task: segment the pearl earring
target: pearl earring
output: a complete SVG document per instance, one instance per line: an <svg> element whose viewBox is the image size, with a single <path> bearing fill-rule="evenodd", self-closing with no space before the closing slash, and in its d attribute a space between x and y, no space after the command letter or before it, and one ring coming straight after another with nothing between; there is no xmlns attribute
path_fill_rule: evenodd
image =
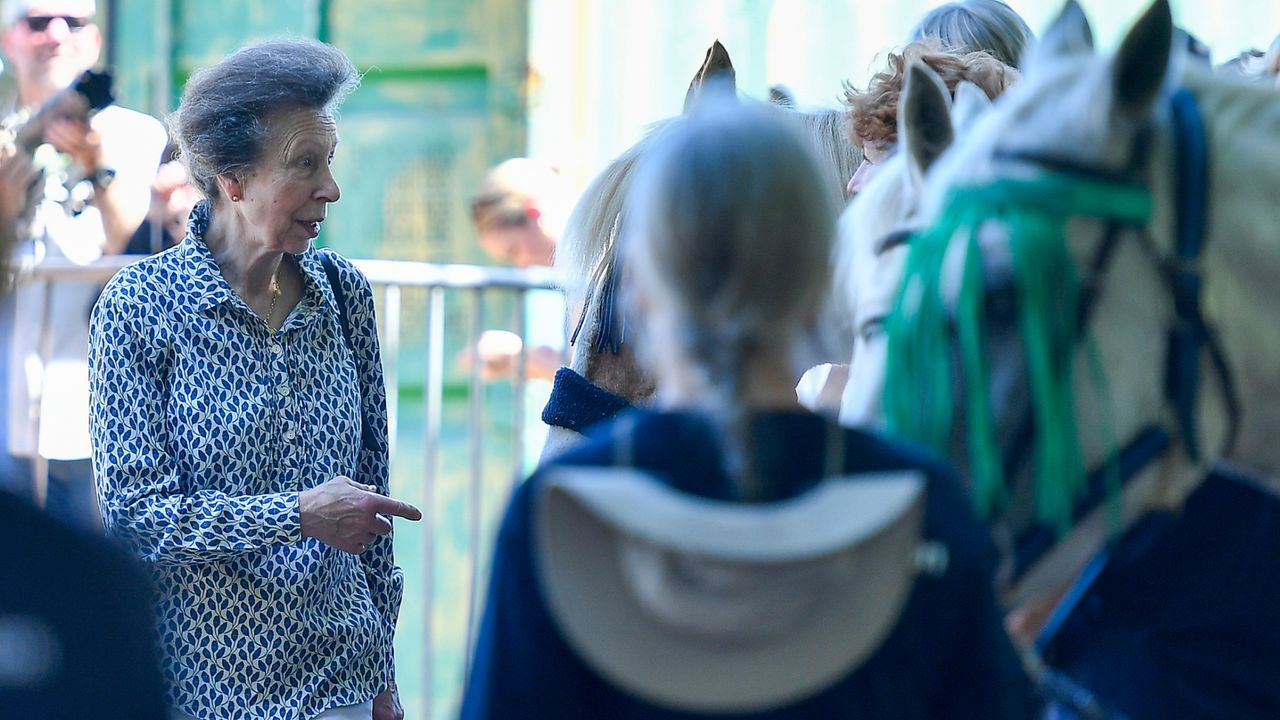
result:
<svg viewBox="0 0 1280 720"><path fill-rule="evenodd" d="M232 195L230 199L234 202L238 202L240 199L238 195Z"/></svg>

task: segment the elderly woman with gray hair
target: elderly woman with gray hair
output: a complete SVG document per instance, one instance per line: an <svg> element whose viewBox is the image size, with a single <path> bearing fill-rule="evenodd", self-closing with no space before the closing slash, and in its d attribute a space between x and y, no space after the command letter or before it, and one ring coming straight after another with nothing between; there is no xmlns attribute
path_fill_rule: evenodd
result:
<svg viewBox="0 0 1280 720"><path fill-rule="evenodd" d="M106 527L145 560L155 582L161 648L174 718L401 718L391 646L404 580L392 557L391 516L420 519L418 509L388 496L386 405L370 283L349 261L311 244L339 190L330 167L338 142L334 108L359 81L354 67L339 50L311 40L276 40L246 47L190 78L172 123L192 180L206 196L193 210L181 245L123 269L106 288L93 311L90 356L94 463Z"/></svg>
<svg viewBox="0 0 1280 720"><path fill-rule="evenodd" d="M917 42L926 38L935 38L941 41L947 50L961 55L984 50L1006 65L1019 69L1025 51L1034 41L1034 35L1025 21L1016 11L1000 0L957 0L935 8L926 15L912 31L910 42Z"/></svg>

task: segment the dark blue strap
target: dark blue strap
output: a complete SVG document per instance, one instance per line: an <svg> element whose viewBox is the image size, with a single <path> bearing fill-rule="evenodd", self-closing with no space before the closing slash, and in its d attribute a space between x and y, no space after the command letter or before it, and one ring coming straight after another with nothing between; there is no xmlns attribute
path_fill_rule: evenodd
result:
<svg viewBox="0 0 1280 720"><path fill-rule="evenodd" d="M319 250L318 255L327 278L337 306L339 323L347 348L351 353L354 361L356 357L352 340L346 298L339 276L339 272L330 253ZM378 447L371 425L363 410L363 395L360 405L362 447L366 450L375 451ZM356 369L358 382L360 380L359 367L357 362Z"/></svg>
<svg viewBox="0 0 1280 720"><path fill-rule="evenodd" d="M1179 89L1171 99L1175 131L1178 211L1177 252L1179 260L1193 261L1199 258L1207 232L1208 198L1208 144L1204 123L1194 96L1187 89Z"/></svg>
<svg viewBox="0 0 1280 720"><path fill-rule="evenodd" d="M1075 717L1081 720L1127 720L1128 717L1106 704L1093 693L1064 674L1053 669L1046 669L1039 680L1038 688L1045 699L1070 711L1073 715L1063 715L1055 712L1047 713L1044 718L1058 718Z"/></svg>
<svg viewBox="0 0 1280 720"><path fill-rule="evenodd" d="M1052 643L1071 615L1091 589L1107 565L1110 557L1110 547L1105 547L1093 556L1072 582L1067 591L1055 607L1035 639L1035 649L1039 656L1046 657Z"/></svg>
<svg viewBox="0 0 1280 720"><path fill-rule="evenodd" d="M599 332L594 345L594 351L598 354L608 351L615 355L620 353L626 334L626 319L620 299L620 288L622 273L620 257L615 257L605 282L601 290L603 294Z"/></svg>
<svg viewBox="0 0 1280 720"><path fill-rule="evenodd" d="M1176 317L1170 336L1167 360L1165 391L1174 408L1188 456L1195 462L1200 458L1196 429L1195 414L1198 392L1200 350L1208 338L1202 312L1202 293L1203 279L1199 267L1206 233L1208 194L1208 147L1204 125L1195 97L1184 88L1172 95L1171 104L1176 150L1176 256L1170 279Z"/></svg>

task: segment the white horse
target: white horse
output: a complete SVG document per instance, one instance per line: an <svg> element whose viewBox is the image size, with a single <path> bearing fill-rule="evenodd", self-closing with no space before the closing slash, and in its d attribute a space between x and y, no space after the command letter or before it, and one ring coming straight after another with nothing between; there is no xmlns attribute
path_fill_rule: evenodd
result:
<svg viewBox="0 0 1280 720"><path fill-rule="evenodd" d="M1103 403L1088 382L1078 383L1072 403L1084 467L1101 466L1110 441L1094 429L1110 425L1114 441L1122 443L1148 424L1168 427L1185 452L1167 452L1133 495L1132 513L1153 505L1177 505L1211 462L1220 458L1246 468L1273 484L1280 471L1280 326L1271 315L1276 299L1280 252L1275 233L1280 221L1280 96L1273 91L1217 79L1191 66L1182 73L1171 45L1173 26L1167 1L1157 0L1127 35L1114 58L1093 54L1088 23L1077 4L1070 2L1029 60L1025 78L936 165L925 186L924 215L936 218L953 188L1013 177L1036 179L1052 172L1043 160L1113 175L1128 173L1130 181L1149 190L1152 212L1144 233L1129 233L1116 246L1108 267L1097 273L1087 266L1102 241L1107 222L1072 216L1066 227L1067 248L1079 274L1098 283L1087 333L1093 339L1112 397ZM1208 214L1200 260L1205 312L1242 400L1233 445L1225 448L1230 422L1218 377L1207 371L1196 402L1197 438L1184 437L1166 395L1164 372L1169 330L1176 318L1168 274L1180 264L1175 252L1175 132L1166 100L1176 83L1187 89L1198 102L1208 139ZM990 276L1010 254L1003 234L994 231L979 238ZM1024 375L1019 359L991 356L993 384L1004 388L1021 385L1001 378ZM997 424L1014 422L1007 412L1008 398L995 399ZM1079 346L1076 377L1090 377L1089 360ZM1201 349L1200 368L1211 369L1213 360ZM1187 451L1191 439L1201 451L1195 461Z"/></svg>
<svg viewBox="0 0 1280 720"><path fill-rule="evenodd" d="M636 362L634 328L627 328L616 293L619 276L615 271L615 239L625 209L624 202L634 168L675 119L659 122L646 136L611 162L586 189L572 212L557 249L556 268L565 283L567 306L580 310L570 363L558 376L549 407L570 405L587 409L583 417L599 418L616 410L621 403L647 403L654 390L653 382ZM832 201L837 208L845 202L844 186L862 159L860 151L851 142L844 113L836 109L805 111L770 105L793 120L799 132L808 138L818 162L828 176ZM705 83L715 77L733 82L733 65L724 47L717 41L711 46L686 95L685 111L697 102ZM850 341L829 328L847 325L833 308L829 317L815 322L813 343L824 356L841 357ZM544 460L575 444L582 437L573 428L553 422L543 452Z"/></svg>
<svg viewBox="0 0 1280 720"><path fill-rule="evenodd" d="M1150 189L1153 210L1144 241L1122 241L1099 283L1088 332L1105 373L1110 402L1100 403L1086 351L1079 352L1074 366L1079 382L1073 402L1082 467L1100 467L1110 451L1148 425L1162 425L1177 437L1179 425L1164 392L1163 357L1173 311L1167 281L1173 242L1172 127L1164 102L1174 82L1181 82L1198 99L1209 133L1211 194L1203 260L1205 308L1243 399L1235 444L1224 452L1229 420L1217 378L1206 371L1196 403L1198 460L1184 452L1167 452L1128 486L1123 513L1129 519L1154 506L1177 506L1213 460L1221 458L1248 468L1274 486L1280 455L1272 438L1280 427L1280 372L1275 372L1280 330L1267 316L1272 288L1264 280L1280 261L1273 234L1280 218L1273 203L1280 177L1274 163L1280 159L1280 96L1181 69L1170 47L1172 28L1167 6L1158 1L1129 34L1115 59L1093 55L1088 24L1079 8L1071 2L1028 60L1025 79L990 114L979 119L981 92L956 102L956 132L949 117L937 107L945 98L923 68L912 71L899 120L904 149L854 201L842 220L842 272L853 310L856 348L841 407L842 422L881 425L886 345L882 322L895 305L909 245L884 242L941 214L952 187L987 183L1002 177L1035 178L1049 170L1027 158L1048 158L1113 174L1131 171L1131 180ZM1101 544L1109 529L1102 511L1085 519L1007 594L1006 601L1017 606L1062 586ZM1025 370L1015 333L995 331L1014 352L997 353L988 348L998 437L1009 443L1028 401L1018 393ZM1070 255L1083 263L1098 245L1103 224L1077 216L1068 222ZM998 229L978 234L988 265L1006 264L1010 254ZM951 252L945 286L954 296L962 252ZM962 468L970 463L964 447L949 448ZM959 136L958 147L932 162ZM988 274L1009 274L1006 268L988 268ZM1212 368L1211 358L1201 357L1200 368ZM1026 525L1027 511L1013 522ZM1128 168L1136 153L1144 161Z"/></svg>
<svg viewBox="0 0 1280 720"><path fill-rule="evenodd" d="M887 161L873 180L856 196L840 218L836 284L844 294L854 331L854 350L838 407L840 420L845 425L883 429L886 423L882 402L887 366L888 340L885 325L896 305L910 247L909 234L922 228L921 205L926 176L938 159L992 107L992 101L975 85L965 82L957 85L954 102L939 77L923 63L909 65L899 106L898 131L900 151ZM1013 539L1027 529L1026 510L988 518L1005 554L1000 580L1006 605L1013 608L1012 628L1033 630L1057 601L1059 589L1075 575L1080 559L1097 549L1097 534L1094 530L1069 538L1044 561L1033 562L1029 569L1018 567ZM962 469L968 468L964 448L954 447L950 450ZM1058 556L1068 554L1074 561L1064 563ZM1023 487L1018 494L1025 499L1030 489ZM838 382L838 369L830 374Z"/></svg>
<svg viewBox="0 0 1280 720"><path fill-rule="evenodd" d="M970 214L967 226L934 231L939 253L934 286L943 311L958 323L968 253L980 252L978 322L985 326L988 401L993 421L986 442L1008 453L1024 418L1044 408L1045 395L1029 398L1027 320L992 315L989 289L1014 284L1061 289L1082 278L1085 325L1069 343L1046 344L1043 356L1064 395L1054 412L1037 416L1036 443L1059 447L1060 469L1104 467L1117 449L1149 427L1164 428L1175 443L1148 463L1126 484L1120 509L1122 524L1153 508L1179 508L1215 461L1244 469L1274 495L1280 487L1280 326L1272 316L1278 297L1280 199L1280 93L1213 77L1189 65L1184 69L1171 45L1174 32L1167 0L1157 0L1127 34L1114 58L1094 54L1088 24L1078 5L1071 1L1026 62L1024 79L986 114L933 166L924 183L918 219L929 222L953 219L971 210L955 204L965 194L1000 198L987 219ZM1207 213L1197 257L1181 257L1176 247L1177 196L1177 132L1169 102L1176 86L1196 99L1207 136ZM1110 528L1102 511L1082 520L1005 598L1015 605L1062 586L1104 542ZM1065 244L1059 259L1033 266L1040 279L1026 282L1026 251L1012 241L1018 212L1059 224ZM957 421L944 444L956 462L972 470L970 448L982 429ZM1073 325L1068 292L1049 297L1062 306L1039 319L1061 328ZM1204 333L1183 352L1172 349L1171 332L1202 321ZM852 388L845 398L849 418L874 414L873 404ZM1171 362L1189 367L1189 357L1198 364L1198 384L1165 374ZM1182 293L1183 312L1175 306L1174 282L1199 279L1201 291ZM1112 217L1142 227L1123 229L1112 237ZM1150 219L1138 224L1139 207L1149 198ZM851 386L875 372L854 370ZM1185 308L1198 298L1203 312L1188 314ZM1047 455L1039 455L1039 468L1021 475L1041 475Z"/></svg>
<svg viewBox="0 0 1280 720"><path fill-rule="evenodd" d="M1091 54L1087 21L1077 5L1071 1L1034 55L1024 81L937 165L926 186L925 213L936 215L951 187L981 183L1012 175L1043 172L1034 157L1068 159L1080 166L1121 173L1135 156L1147 156L1134 169L1137 181L1149 189L1153 208L1146 234L1149 244L1123 242L1101 282L1090 332L1097 342L1115 397L1116 428L1120 436L1149 421L1167 421L1168 411L1157 363L1173 313L1165 270L1176 263L1173 247L1175 212L1173 129L1167 108L1159 103L1169 95L1173 76L1197 98L1209 134L1208 209L1202 264L1205 302L1244 401L1235 447L1221 456L1271 479L1280 474L1280 371L1280 327L1271 316L1279 289L1273 280L1280 269L1280 245L1276 238L1280 211L1280 95L1269 90L1222 80L1191 69L1179 76L1170 63L1171 16L1166 0L1157 0L1127 36L1114 59ZM1225 418L1212 393L1206 393L1199 445L1209 451L1201 465L1219 457L1215 450L1226 435ZM1098 244L1104 224L1079 217L1068 228L1068 247L1078 261L1089 257ZM1082 426L1100 413L1092 393L1083 388L1075 404ZM1139 149L1144 132L1150 132L1146 153ZM1098 460L1096 448L1087 448L1087 459ZM1007 161L1014 154L1028 159Z"/></svg>
<svg viewBox="0 0 1280 720"><path fill-rule="evenodd" d="M884 322L894 308L909 246L904 242L905 235L918 228L921 221L916 217L927 171L958 135L963 134L993 103L980 88L966 81L956 86L955 101L935 73L918 61L909 67L900 101L897 131L901 150L886 161L874 179L854 199L839 219L836 285L843 294L853 323L854 348L850 367L839 405L839 418L844 425L880 427L884 421L880 398L883 389L887 348Z"/></svg>

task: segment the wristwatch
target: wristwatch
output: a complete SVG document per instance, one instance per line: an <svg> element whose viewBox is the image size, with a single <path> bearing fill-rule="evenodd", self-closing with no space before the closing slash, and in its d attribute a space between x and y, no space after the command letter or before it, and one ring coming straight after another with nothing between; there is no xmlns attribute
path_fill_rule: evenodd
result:
<svg viewBox="0 0 1280 720"><path fill-rule="evenodd" d="M108 187L115 178L117 174L115 169L107 167L100 167L89 177L95 189L104 189Z"/></svg>

